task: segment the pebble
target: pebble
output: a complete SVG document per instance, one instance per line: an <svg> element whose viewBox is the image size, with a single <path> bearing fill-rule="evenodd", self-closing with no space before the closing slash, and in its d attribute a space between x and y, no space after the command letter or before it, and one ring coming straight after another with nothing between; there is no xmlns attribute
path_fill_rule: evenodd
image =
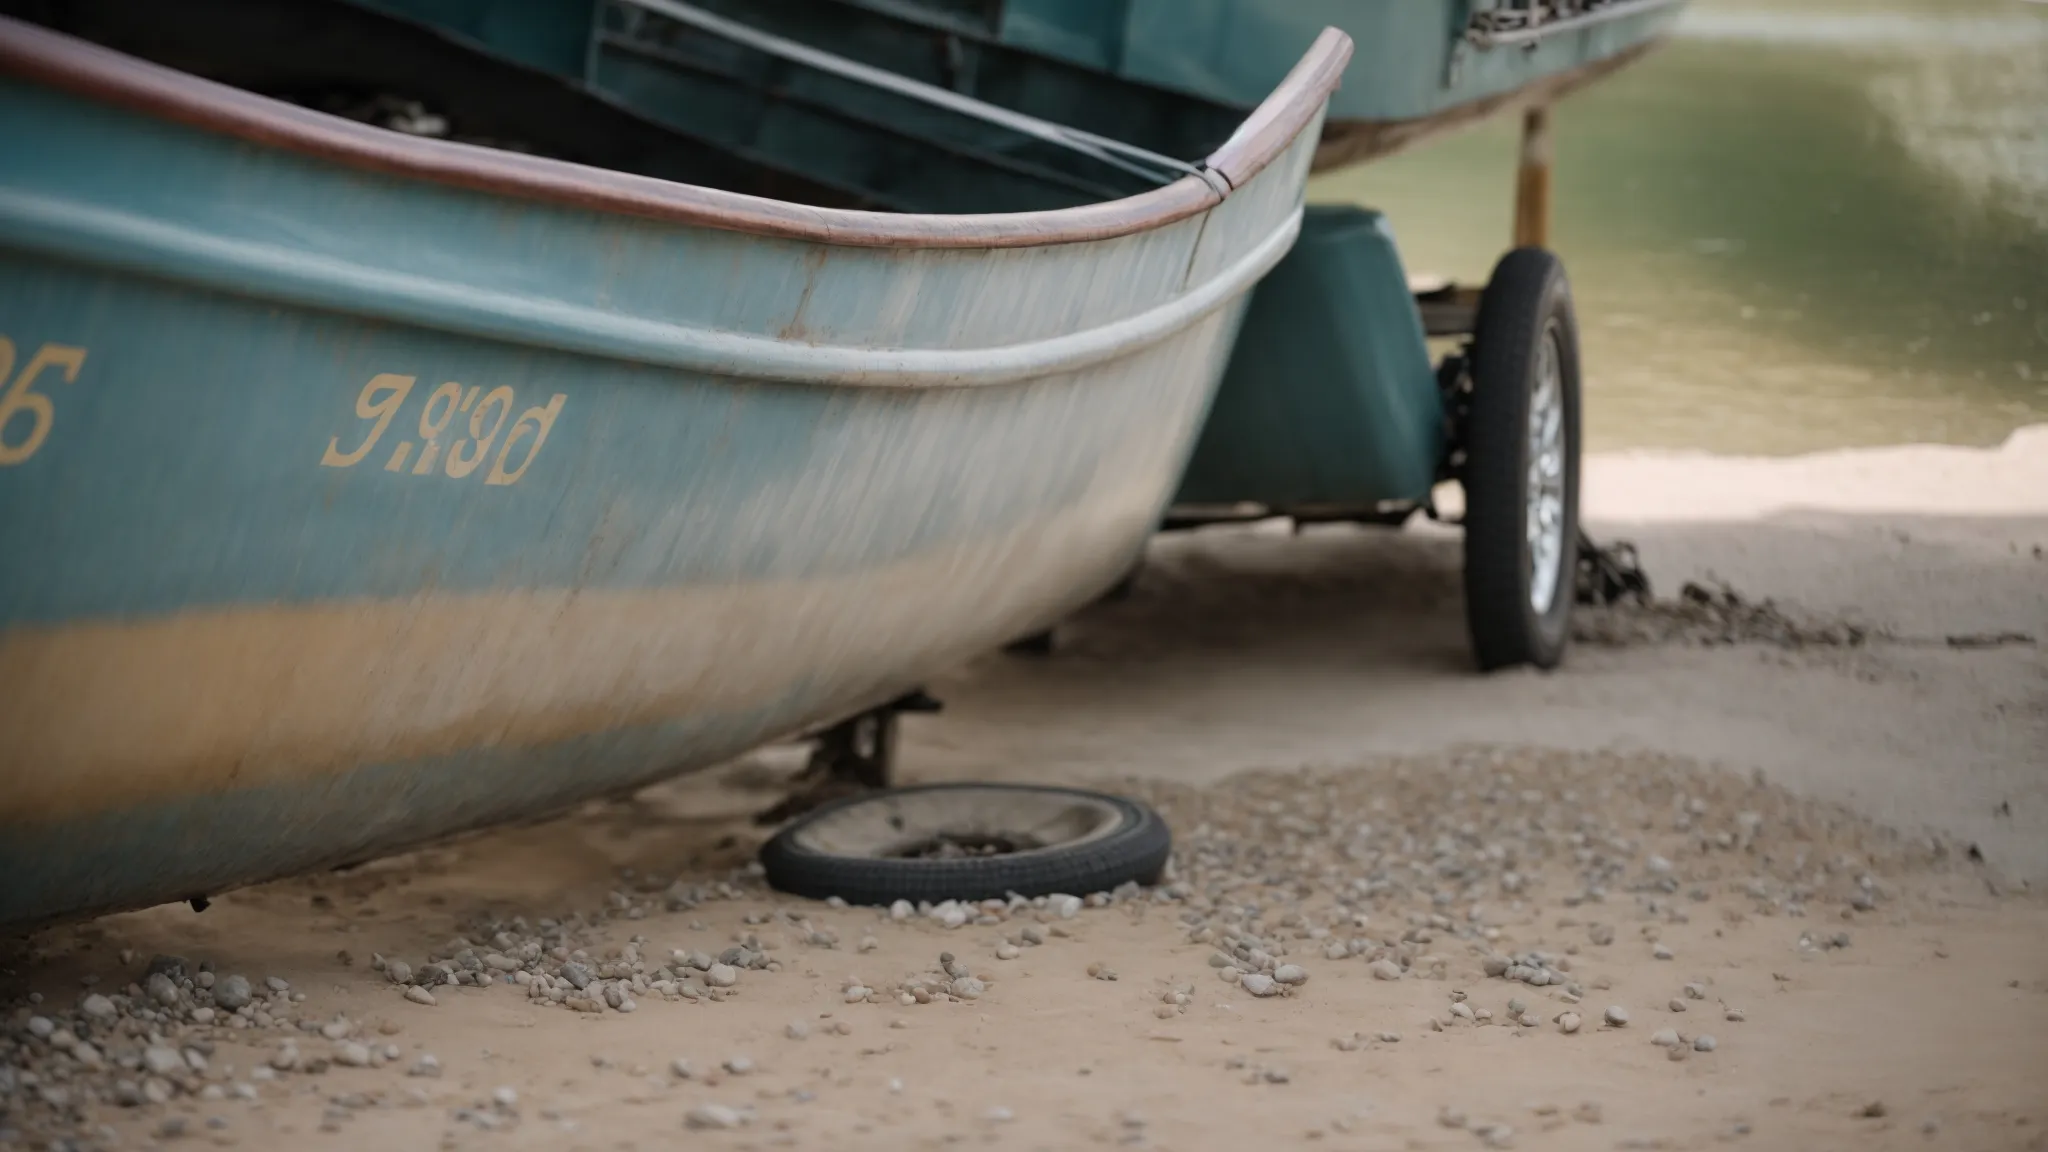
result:
<svg viewBox="0 0 2048 1152"><path fill-rule="evenodd" d="M1703 1034L1694 1039L1693 1046L1695 1050L1703 1053L1715 1051L1718 1043L1711 1034Z"/></svg>
<svg viewBox="0 0 2048 1152"><path fill-rule="evenodd" d="M151 1072L157 1075L166 1076L187 1071L186 1061L177 1050L166 1046L148 1046L142 1054L143 1065Z"/></svg>
<svg viewBox="0 0 2048 1152"><path fill-rule="evenodd" d="M1677 1030L1665 1028L1654 1032L1650 1040L1652 1044L1660 1047L1671 1048L1678 1047L1682 1042Z"/></svg>
<svg viewBox="0 0 2048 1152"><path fill-rule="evenodd" d="M412 986L407 988L403 998L413 1003L428 1006L433 1006L437 1004L437 1000L432 993L422 986Z"/></svg>
<svg viewBox="0 0 2048 1152"><path fill-rule="evenodd" d="M287 993L291 990L288 982L278 977L272 976L266 978L265 985L272 993Z"/></svg>
<svg viewBox="0 0 2048 1152"><path fill-rule="evenodd" d="M711 964L706 972L705 981L713 987L726 988L734 986L738 981L738 972L733 966L720 962Z"/></svg>
<svg viewBox="0 0 2048 1152"><path fill-rule="evenodd" d="M807 1038L810 1033L809 1026L805 1021L791 1021L785 1028L785 1035L792 1040L802 1040Z"/></svg>
<svg viewBox="0 0 2048 1152"><path fill-rule="evenodd" d="M734 1075L747 1075L755 1070L755 1063L751 1058L744 1055L732 1056L723 1062L723 1067L728 1073Z"/></svg>
<svg viewBox="0 0 2048 1152"><path fill-rule="evenodd" d="M1015 1114L1010 1108L1003 1106L993 1106L987 1110L984 1116L989 1122L1002 1123L1009 1122L1015 1118Z"/></svg>
<svg viewBox="0 0 2048 1152"><path fill-rule="evenodd" d="M1487 1147L1501 1149L1512 1148L1515 1134L1512 1128L1504 1124L1494 1124L1482 1128L1476 1129L1475 1133Z"/></svg>
<svg viewBox="0 0 2048 1152"><path fill-rule="evenodd" d="M675 1079L687 1080L692 1078L692 1070L688 1060L677 1058L671 1061L669 1068L671 1074Z"/></svg>
<svg viewBox="0 0 2048 1152"><path fill-rule="evenodd" d="M1683 994L1687 999L1696 1000L1705 1000L1705 987L1698 983L1687 983L1683 988Z"/></svg>
<svg viewBox="0 0 2048 1152"><path fill-rule="evenodd" d="M416 1077L428 1078L439 1077L441 1070L441 1065L437 1057L430 1053L422 1053L409 1070L408 1075Z"/></svg>
<svg viewBox="0 0 2048 1152"><path fill-rule="evenodd" d="M1246 992L1256 997L1269 997L1277 994L1281 990L1274 978L1258 973L1246 973L1240 979L1241 985Z"/></svg>
<svg viewBox="0 0 2048 1152"><path fill-rule="evenodd" d="M253 993L250 983L245 977L238 975L230 975L219 981L214 988L214 1001L217 1006L232 1010L237 1010L252 1003Z"/></svg>
<svg viewBox="0 0 2048 1152"><path fill-rule="evenodd" d="M863 985L853 984L844 989L842 995L845 1003L852 1004L864 1002L868 996L872 994L872 990Z"/></svg>
<svg viewBox="0 0 2048 1152"><path fill-rule="evenodd" d="M745 1122L742 1114L735 1109L717 1104L702 1104L691 1108L685 1115L685 1123L688 1128L700 1130L724 1130L738 1128Z"/></svg>
<svg viewBox="0 0 2048 1152"><path fill-rule="evenodd" d="M1744 1010L1731 1008L1726 1011L1724 1015L1724 1019L1729 1022L1743 1022L1747 1019Z"/></svg>
<svg viewBox="0 0 2048 1152"><path fill-rule="evenodd" d="M1582 1019L1579 1014L1571 1012L1564 1012L1558 1018L1558 1024L1561 1032L1567 1034L1577 1033L1582 1025Z"/></svg>
<svg viewBox="0 0 2048 1152"><path fill-rule="evenodd" d="M1617 1005L1611 1005L1604 1010L1604 1019L1607 1025L1618 1027L1622 1027L1627 1025L1629 1021L1629 1014L1624 1007Z"/></svg>
<svg viewBox="0 0 2048 1152"><path fill-rule="evenodd" d="M953 981L951 986L954 996L964 1000L977 1000L985 993L986 987L985 983L978 978L970 976ZM1114 979L1114 974L1111 974L1107 979Z"/></svg>
<svg viewBox="0 0 2048 1152"><path fill-rule="evenodd" d="M1294 986L1302 985L1308 980L1309 976L1305 969L1297 965L1291 964L1284 964L1275 968L1272 974L1272 979L1280 984Z"/></svg>
<svg viewBox="0 0 2048 1152"><path fill-rule="evenodd" d="M1372 963L1369 968L1374 978L1387 981L1395 981L1401 979L1403 974L1399 965L1391 960L1383 958Z"/></svg>
<svg viewBox="0 0 2048 1152"><path fill-rule="evenodd" d="M999 943L995 950L995 957L999 960L1015 960L1021 955L1021 951L1017 946L1007 942Z"/></svg>
<svg viewBox="0 0 2048 1152"><path fill-rule="evenodd" d="M1652 953L1653 957L1658 960L1670 960L1674 958L1672 950L1666 945L1660 943L1654 946Z"/></svg>
<svg viewBox="0 0 2048 1152"><path fill-rule="evenodd" d="M102 1022L114 1020L118 1013L116 1007L109 998L102 994L94 993L86 996L80 1004L81 1011L89 1018Z"/></svg>
<svg viewBox="0 0 2048 1152"><path fill-rule="evenodd" d="M1048 899L1048 906L1062 920L1075 918L1082 909L1082 900L1078 897L1070 895L1054 895Z"/></svg>
<svg viewBox="0 0 2048 1152"><path fill-rule="evenodd" d="M1672 998L1667 1005L1668 1011L1675 1013L1681 1013L1687 1011L1687 1006L1684 1000L1676 998Z"/></svg>
<svg viewBox="0 0 2048 1152"><path fill-rule="evenodd" d="M352 1067L368 1067L371 1063L371 1053L368 1047L358 1042L346 1041L336 1045L333 1058L336 1063Z"/></svg>
<svg viewBox="0 0 2048 1152"><path fill-rule="evenodd" d="M1469 1020L1473 1019L1473 1009L1467 1004L1463 1002L1451 1004L1450 1011L1452 1016Z"/></svg>

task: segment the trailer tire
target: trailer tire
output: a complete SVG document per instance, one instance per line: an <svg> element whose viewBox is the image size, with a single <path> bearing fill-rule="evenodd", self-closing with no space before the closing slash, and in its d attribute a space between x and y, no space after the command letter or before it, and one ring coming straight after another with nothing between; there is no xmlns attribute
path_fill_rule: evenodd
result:
<svg viewBox="0 0 2048 1152"><path fill-rule="evenodd" d="M939 902L1065 893L1080 896L1109 891L1127 882L1151 883L1159 877L1171 848L1169 829L1153 808L1128 798L1070 788L962 783L911 787L853 797L819 808L782 829L761 848L760 857L768 884L781 891L820 900L836 896L854 905L886 905L898 900ZM940 850L942 846L968 846L967 852Z"/></svg>
<svg viewBox="0 0 2048 1152"><path fill-rule="evenodd" d="M1524 665L1547 669L1559 665L1568 646L1577 562L1581 441L1581 375L1578 336L1570 290L1561 260L1545 249L1525 247L1512 250L1499 261L1483 294L1476 319L1471 360L1472 389L1465 413L1463 483L1465 498L1464 573L1468 630L1476 662L1485 671Z"/></svg>

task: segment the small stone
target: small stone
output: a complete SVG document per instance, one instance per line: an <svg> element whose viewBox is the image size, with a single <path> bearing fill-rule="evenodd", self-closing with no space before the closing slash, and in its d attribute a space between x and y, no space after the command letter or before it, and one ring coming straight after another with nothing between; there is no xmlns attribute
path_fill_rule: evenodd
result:
<svg viewBox="0 0 2048 1152"><path fill-rule="evenodd" d="M1680 1037L1676 1030L1666 1028L1654 1032L1650 1040L1652 1044L1660 1047L1673 1048L1680 1046L1682 1042Z"/></svg>
<svg viewBox="0 0 2048 1152"><path fill-rule="evenodd" d="M952 991L955 996L964 1000L977 1000L985 993L986 987L985 983L978 978L971 976L955 980L951 984ZM1114 974L1107 978L1114 979Z"/></svg>
<svg viewBox="0 0 2048 1152"><path fill-rule="evenodd" d="M864 935L858 943L857 948L858 952L863 953L873 952L879 945L878 941L873 935Z"/></svg>
<svg viewBox="0 0 2048 1152"><path fill-rule="evenodd" d="M723 1067L728 1073L736 1076L749 1074L755 1070L755 1063L751 1058L744 1055L732 1056L723 1062Z"/></svg>
<svg viewBox="0 0 2048 1152"><path fill-rule="evenodd" d="M1468 1020L1473 1019L1473 1010L1468 1003L1461 1002L1451 1004L1450 1011L1452 1016Z"/></svg>
<svg viewBox="0 0 2048 1152"><path fill-rule="evenodd" d="M807 1023L799 1020L790 1022L786 1027L785 1034L790 1040L805 1040L809 1034L809 1027Z"/></svg>
<svg viewBox="0 0 2048 1152"><path fill-rule="evenodd" d="M368 1067L371 1062L371 1053L367 1046L357 1042L348 1041L335 1045L333 1058L336 1063L352 1067Z"/></svg>
<svg viewBox="0 0 2048 1152"><path fill-rule="evenodd" d="M1669 947L1661 943L1653 947L1652 956L1658 960L1673 960L1674 954Z"/></svg>
<svg viewBox="0 0 2048 1152"><path fill-rule="evenodd" d="M1744 1022L1746 1019L1746 1014L1742 1009L1730 1008L1724 1014L1724 1019L1729 1022Z"/></svg>
<svg viewBox="0 0 2048 1152"><path fill-rule="evenodd" d="M1049 898L1048 905L1060 919L1072 919L1081 911L1083 904L1082 900L1078 897L1070 895L1055 895Z"/></svg>
<svg viewBox="0 0 2048 1152"><path fill-rule="evenodd" d="M517 1106L518 1098L518 1093L512 1086L499 1086L492 1091L491 1098L493 1104L501 1110L510 1110Z"/></svg>
<svg viewBox="0 0 2048 1152"><path fill-rule="evenodd" d="M1401 979L1403 974L1400 966L1390 959L1383 958L1373 962L1368 968L1376 980L1395 981Z"/></svg>
<svg viewBox="0 0 2048 1152"><path fill-rule="evenodd" d="M1576 1033L1582 1025L1582 1019L1579 1014L1572 1012L1566 1012L1559 1015L1557 1022L1561 1033L1568 1034Z"/></svg>
<svg viewBox="0 0 2048 1152"><path fill-rule="evenodd" d="M218 981L213 991L215 1004L231 1011L237 1010L253 1002L253 993L250 983L245 977L238 975L230 975Z"/></svg>
<svg viewBox="0 0 2048 1152"><path fill-rule="evenodd" d="M1629 1014L1625 1008L1619 1005L1611 1005L1604 1010L1604 1020L1609 1026L1618 1027L1626 1026L1629 1021Z"/></svg>
<svg viewBox="0 0 2048 1152"><path fill-rule="evenodd" d="M1514 1129L1504 1124L1494 1124L1475 1130L1475 1134L1479 1136L1483 1144L1489 1148L1501 1149L1512 1148L1514 1139Z"/></svg>
<svg viewBox="0 0 2048 1152"><path fill-rule="evenodd" d="M265 986L273 993L287 993L291 990L289 983L281 978L272 976L265 979Z"/></svg>
<svg viewBox="0 0 2048 1152"><path fill-rule="evenodd" d="M1862 1108L1860 1114L1863 1118L1881 1118L1887 1115L1888 1111L1887 1106L1880 1100L1873 1100Z"/></svg>
<svg viewBox="0 0 2048 1152"><path fill-rule="evenodd" d="M151 1072L161 1077L185 1072L187 1068L185 1060L177 1050L166 1046L148 1046L143 1053L143 1064Z"/></svg>
<svg viewBox="0 0 2048 1152"><path fill-rule="evenodd" d="M297 1067L299 1060L299 1053L294 1045L287 1043L282 1046L270 1057L269 1064L271 1068L281 1071L287 1071Z"/></svg>
<svg viewBox="0 0 2048 1152"><path fill-rule="evenodd" d="M1257 973L1246 973L1240 979L1241 985L1246 992L1256 997L1269 997L1277 994L1280 989L1273 977Z"/></svg>
<svg viewBox="0 0 2048 1152"><path fill-rule="evenodd" d="M171 977L160 971L148 976L145 991L149 998L158 1004L166 1007L175 1006L179 1001L181 994L177 985Z"/></svg>
<svg viewBox="0 0 2048 1152"><path fill-rule="evenodd" d="M1261 1074L1264 1080L1269 1083L1282 1084L1291 1082L1291 1072L1285 1067L1276 1066L1265 1068Z"/></svg>
<svg viewBox="0 0 2048 1152"><path fill-rule="evenodd" d="M688 1128L700 1130L724 1130L738 1128L743 1122L743 1117L738 1111L722 1105L712 1104L702 1104L692 1108L686 1113L685 1123Z"/></svg>
<svg viewBox="0 0 2048 1152"><path fill-rule="evenodd" d="M1470 1121L1465 1112L1445 1106L1439 1109L1437 1116L1437 1123L1442 1127L1455 1130L1465 1129Z"/></svg>
<svg viewBox="0 0 2048 1152"><path fill-rule="evenodd" d="M1717 1042L1711 1034L1703 1034L1695 1038L1693 1046L1696 1051L1704 1053L1713 1052L1717 1046Z"/></svg>
<svg viewBox="0 0 2048 1152"><path fill-rule="evenodd" d="M872 990L863 985L853 984L844 989L842 995L845 1003L852 1004L864 1002L868 996L872 994Z"/></svg>
<svg viewBox="0 0 2048 1152"><path fill-rule="evenodd" d="M723 962L710 965L705 977L707 983L714 987L727 988L734 986L738 981L738 971L732 966Z"/></svg>
<svg viewBox="0 0 2048 1152"><path fill-rule="evenodd" d="M999 960L1015 960L1021 955L1021 951L1017 946L1004 941L995 948L995 957Z"/></svg>
<svg viewBox="0 0 2048 1152"><path fill-rule="evenodd" d="M405 999L413 1003L428 1006L433 1006L437 1004L437 1000L432 993L422 986L412 986L407 989L404 995Z"/></svg>
<svg viewBox="0 0 2048 1152"><path fill-rule="evenodd" d="M385 971L387 976L393 983L403 985L410 983L413 975L411 967L407 962L400 960L393 960L386 963Z"/></svg>
<svg viewBox="0 0 2048 1152"><path fill-rule="evenodd" d="M1676 998L1672 998L1667 1005L1668 1011L1675 1013L1681 1013L1687 1011L1687 1006L1684 1000Z"/></svg>
<svg viewBox="0 0 2048 1152"><path fill-rule="evenodd" d="M671 1061L669 1068L671 1074L675 1079L686 1080L691 1079L693 1074L691 1067L687 1060L681 1058L677 1058Z"/></svg>
<svg viewBox="0 0 2048 1152"><path fill-rule="evenodd" d="M86 996L80 1003L80 1009L87 1017L100 1022L112 1021L119 1013L112 1001L103 994L94 993Z"/></svg>
<svg viewBox="0 0 2048 1152"><path fill-rule="evenodd" d="M437 1057L430 1053L422 1053L409 1070L408 1075L415 1077L431 1078L440 1076L441 1065Z"/></svg>
<svg viewBox="0 0 2048 1152"><path fill-rule="evenodd" d="M1309 977L1308 972L1298 965L1290 964L1284 964L1277 967L1272 974L1272 979L1280 984L1294 986L1298 986L1305 983Z"/></svg>
<svg viewBox="0 0 2048 1152"><path fill-rule="evenodd" d="M993 1106L984 1113L985 1120L996 1123L1006 1123L1016 1118L1011 1108L1003 1106Z"/></svg>
<svg viewBox="0 0 2048 1152"><path fill-rule="evenodd" d="M1698 983L1687 983L1683 988L1683 994L1687 999L1696 1000L1705 1000L1705 987Z"/></svg>

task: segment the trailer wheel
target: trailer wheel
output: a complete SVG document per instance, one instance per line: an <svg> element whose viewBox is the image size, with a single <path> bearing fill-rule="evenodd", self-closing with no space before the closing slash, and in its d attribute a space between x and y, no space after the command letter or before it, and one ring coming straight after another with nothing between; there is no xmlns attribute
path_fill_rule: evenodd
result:
<svg viewBox="0 0 2048 1152"><path fill-rule="evenodd" d="M1548 669L1560 663L1568 643L1577 559L1581 438L1581 373L1576 321L1562 261L1544 249L1524 247L1509 252L1496 266L1478 309L1471 359L1472 389L1465 414L1463 484L1466 499L1464 569L1468 628L1477 664L1488 671L1525 664Z"/></svg>

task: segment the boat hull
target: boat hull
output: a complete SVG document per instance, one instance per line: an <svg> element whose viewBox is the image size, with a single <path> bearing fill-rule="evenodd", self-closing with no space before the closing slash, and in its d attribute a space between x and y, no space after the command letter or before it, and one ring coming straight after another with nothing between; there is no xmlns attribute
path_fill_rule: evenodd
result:
<svg viewBox="0 0 2048 1152"><path fill-rule="evenodd" d="M1683 3L1649 0L1633 11L1522 44L1483 46L1464 37L1473 12L1489 6L1468 0L1004 0L1000 3L965 4L952 0L829 0L869 11L880 33L888 26L910 23L1121 78L1142 91L1176 92L1202 105L1241 110L1256 104L1321 27L1341 27L1359 46L1337 92L1333 93L1316 168L1324 171L1379 157L1524 104L1555 100L1634 61L1665 39L1677 21ZM977 59L961 70L966 76L987 65ZM741 11L745 0L718 0Z"/></svg>
<svg viewBox="0 0 2048 1152"><path fill-rule="evenodd" d="M1043 245L844 245L658 220L372 172L8 78L0 81L0 126L13 158L0 168L0 455L0 929L202 895L616 793L881 702L945 666L1061 616L1116 581L1158 521L1215 391L1251 286L1293 242L1318 116L1225 200L1146 229Z"/></svg>

